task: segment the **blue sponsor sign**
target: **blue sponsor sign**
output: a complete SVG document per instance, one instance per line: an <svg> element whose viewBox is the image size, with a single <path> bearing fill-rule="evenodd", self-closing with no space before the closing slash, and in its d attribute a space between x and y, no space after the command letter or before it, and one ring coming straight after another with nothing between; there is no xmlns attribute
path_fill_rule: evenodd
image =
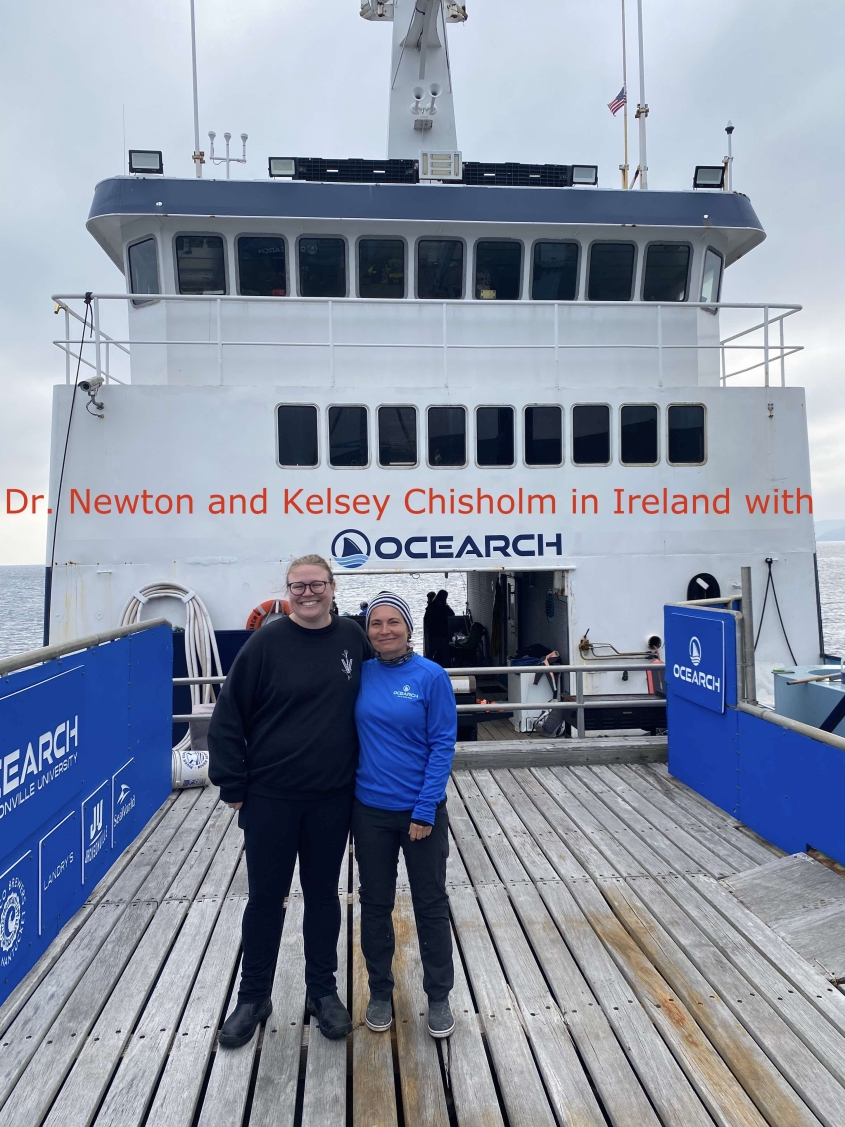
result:
<svg viewBox="0 0 845 1127"><path fill-rule="evenodd" d="M24 976L113 863L167 797L171 789L172 633L168 627L157 627L0 679L0 1004Z"/></svg>
<svg viewBox="0 0 845 1127"><path fill-rule="evenodd" d="M673 608L673 613L667 617L666 660L666 676L675 694L715 712L724 713L726 672L725 649L725 624L721 616L709 612L699 613Z"/></svg>

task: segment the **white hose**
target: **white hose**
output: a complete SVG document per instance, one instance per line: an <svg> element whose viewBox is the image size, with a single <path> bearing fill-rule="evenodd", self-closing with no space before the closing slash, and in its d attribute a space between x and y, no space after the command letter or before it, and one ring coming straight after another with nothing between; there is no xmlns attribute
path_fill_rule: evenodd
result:
<svg viewBox="0 0 845 1127"><path fill-rule="evenodd" d="M209 677L222 675L222 668L213 627L207 608L196 593L183 585L173 582L160 582L142 587L131 596L122 613L120 626L131 625L140 621L143 606L153 598L174 598L180 600L186 607L185 650L187 673L188 677ZM208 781L208 752L204 749L191 749L190 730L173 749L173 787L204 786ZM190 685L192 711L208 714L208 709L197 709L198 705L213 705L215 698L213 687L208 685Z"/></svg>

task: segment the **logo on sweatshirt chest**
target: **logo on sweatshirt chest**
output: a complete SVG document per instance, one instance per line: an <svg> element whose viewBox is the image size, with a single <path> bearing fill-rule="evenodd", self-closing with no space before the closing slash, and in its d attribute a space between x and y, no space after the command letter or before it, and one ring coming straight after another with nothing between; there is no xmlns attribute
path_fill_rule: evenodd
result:
<svg viewBox="0 0 845 1127"><path fill-rule="evenodd" d="M393 695L400 698L408 700L416 700L420 699L418 693L412 691L411 686L406 683L401 690L394 690Z"/></svg>
<svg viewBox="0 0 845 1127"><path fill-rule="evenodd" d="M347 677L347 681L351 681L353 668L353 658L349 655L348 650L345 649L341 656L341 665L343 670Z"/></svg>

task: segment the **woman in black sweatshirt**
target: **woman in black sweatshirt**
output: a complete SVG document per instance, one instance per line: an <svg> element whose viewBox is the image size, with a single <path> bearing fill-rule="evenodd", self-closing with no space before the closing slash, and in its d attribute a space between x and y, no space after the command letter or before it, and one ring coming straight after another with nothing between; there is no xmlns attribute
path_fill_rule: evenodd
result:
<svg viewBox="0 0 845 1127"><path fill-rule="evenodd" d="M362 662L373 655L358 622L331 614L335 583L328 563L313 554L293 561L286 575L291 614L262 627L243 647L232 666L217 703L209 726L210 779L220 787L221 799L237 810L244 835L250 895L243 919L243 962L238 1004L220 1031L220 1045L227 1048L245 1044L271 1012L272 973L281 938L283 906L298 855L304 903L305 978L309 1011L317 1017L321 1033L333 1039L349 1034L352 1023L336 989L337 947L341 916L337 889L349 832L358 746L354 715Z"/></svg>

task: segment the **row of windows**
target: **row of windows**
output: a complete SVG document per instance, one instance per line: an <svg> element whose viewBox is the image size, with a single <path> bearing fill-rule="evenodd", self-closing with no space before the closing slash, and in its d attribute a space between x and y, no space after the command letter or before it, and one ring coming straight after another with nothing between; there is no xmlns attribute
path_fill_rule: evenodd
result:
<svg viewBox="0 0 845 1127"><path fill-rule="evenodd" d="M238 292L244 296L287 296L290 292L287 244L283 237L241 236L236 241ZM465 245L462 239L420 238L415 245L415 297L442 300L462 299L465 293ZM298 293L305 297L340 298L350 293L347 275L347 242L342 237L301 237L297 241ZM403 239L361 238L357 242L357 295L362 298L404 298L407 293L407 246ZM228 293L224 241L220 235L177 235L175 249L178 288L181 294L222 295ZM520 240L480 239L474 245L474 298L515 301L521 297L524 247ZM578 297L581 248L578 242L539 240L531 248L530 299L568 302ZM586 297L594 301L628 301L633 300L638 248L635 243L600 241L589 246ZM684 243L652 243L645 248L641 293L643 301L682 302L689 298L692 247ZM130 282L132 293L160 293L155 239L149 237L128 247ZM717 251L707 247L699 299L704 302L719 302L723 260Z"/></svg>
<svg viewBox="0 0 845 1127"><path fill-rule="evenodd" d="M369 409L361 405L337 405L328 407L327 425L328 464L340 468L363 468L370 464ZM282 466L311 467L320 464L319 410L313 405L278 405L277 410L277 462ZM419 464L417 407L409 405L389 405L377 407L377 461L381 467L413 467ZM427 430L426 443L427 464L432 467L462 467L468 464L468 412L464 406L429 406L426 411ZM559 405L529 405L523 411L523 459L526 466L547 467L560 466L564 460L564 411ZM481 467L509 467L515 465L516 412L512 406L480 406L475 409L475 464ZM629 404L619 408L619 461L626 465L654 465L660 461L659 408L652 404ZM571 407L571 462L576 465L608 465L611 461L611 408L605 404L579 404ZM669 464L696 465L705 462L705 410L701 404L677 404L666 409L666 453Z"/></svg>

